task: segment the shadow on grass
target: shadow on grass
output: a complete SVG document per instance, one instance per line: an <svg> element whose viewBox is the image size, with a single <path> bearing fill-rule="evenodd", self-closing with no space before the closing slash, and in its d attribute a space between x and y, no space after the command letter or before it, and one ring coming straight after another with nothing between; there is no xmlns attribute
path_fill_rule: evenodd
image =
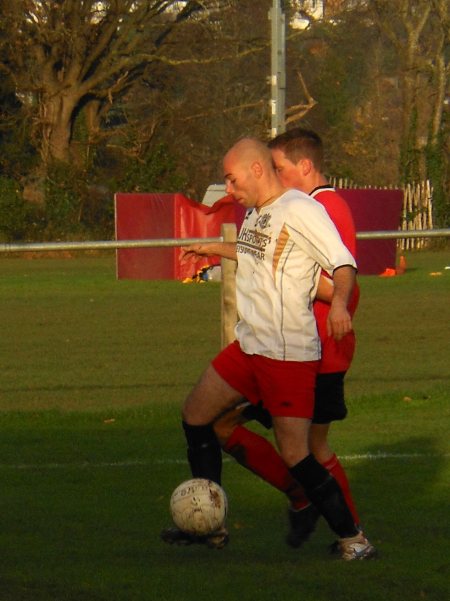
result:
<svg viewBox="0 0 450 601"><path fill-rule="evenodd" d="M386 445L368 447L362 461L347 464L349 478L364 529L371 540L377 547L384 566L380 579L395 580L397 584L406 578L419 595L431 598L438 594L442 594L448 585L448 576L450 572L450 561L448 557L448 539L450 532L448 518L449 504L448 493L449 463L448 458L434 440L428 437L418 436L409 438Z"/></svg>
<svg viewBox="0 0 450 601"><path fill-rule="evenodd" d="M116 385L106 385L102 384L98 385L92 385L60 386L60 385L41 387L21 387L0 389L0 393L23 392L61 392L80 391L109 390L150 390L155 388L155 384L149 383L144 384ZM158 381L157 388L176 388L180 384L159 382Z"/></svg>
<svg viewBox="0 0 450 601"><path fill-rule="evenodd" d="M57 601L106 601L108 596L101 596L93 592L81 588L77 591L72 591L68 592L66 588L62 589L42 582L32 582L20 584L10 580L0 579L0 599L3 601L47 601L52 600Z"/></svg>

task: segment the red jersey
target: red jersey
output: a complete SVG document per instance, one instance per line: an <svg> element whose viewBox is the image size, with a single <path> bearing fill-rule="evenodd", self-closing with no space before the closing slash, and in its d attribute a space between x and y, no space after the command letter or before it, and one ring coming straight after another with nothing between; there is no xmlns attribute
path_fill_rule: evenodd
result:
<svg viewBox="0 0 450 601"><path fill-rule="evenodd" d="M319 373L330 373L347 371L350 366L353 356L356 342L354 332L347 334L340 342L327 335L327 319L330 308L329 304L317 299L314 303L314 311L322 347L322 356L320 364ZM343 242L350 252L356 259L356 233L353 218L349 207L345 200L337 193L333 187L326 185L314 189L309 195L322 204L336 227ZM359 302L359 287L356 285L349 303L348 308L352 317ZM323 275L328 276L325 272Z"/></svg>

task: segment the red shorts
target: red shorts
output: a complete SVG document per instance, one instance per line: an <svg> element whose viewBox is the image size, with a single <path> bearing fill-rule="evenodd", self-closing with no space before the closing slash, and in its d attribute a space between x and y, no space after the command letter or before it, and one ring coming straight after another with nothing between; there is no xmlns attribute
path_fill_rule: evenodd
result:
<svg viewBox="0 0 450 601"><path fill-rule="evenodd" d="M262 401L264 407L274 416L312 418L314 409L315 384L319 361L308 361L304 362L276 360L259 355L250 355L243 352L238 342L234 341L223 350L212 362L213 367L224 380L253 404L257 404Z"/></svg>
<svg viewBox="0 0 450 601"><path fill-rule="evenodd" d="M354 332L350 332L339 341L335 340L327 334L327 320L330 308L329 304L319 300L315 300L313 307L321 343L322 356L319 369L319 373L334 373L347 371L350 367L353 357L355 349L355 336ZM360 295L358 285L354 290L348 307L351 315L353 316L358 304Z"/></svg>

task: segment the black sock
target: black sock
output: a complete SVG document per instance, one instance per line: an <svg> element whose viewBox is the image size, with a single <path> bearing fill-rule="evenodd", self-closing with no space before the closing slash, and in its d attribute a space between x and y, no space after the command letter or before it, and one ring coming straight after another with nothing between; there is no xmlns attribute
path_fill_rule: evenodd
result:
<svg viewBox="0 0 450 601"><path fill-rule="evenodd" d="M324 517L333 531L341 538L355 536L358 532L351 513L347 505L342 491L337 482L321 464L311 454L290 469L291 474L303 487L307 496L318 509Z"/></svg>
<svg viewBox="0 0 450 601"><path fill-rule="evenodd" d="M187 455L193 478L203 478L212 480L220 485L221 484L222 456L221 448L214 432L212 425L208 425L192 426L183 421L182 423L188 446Z"/></svg>

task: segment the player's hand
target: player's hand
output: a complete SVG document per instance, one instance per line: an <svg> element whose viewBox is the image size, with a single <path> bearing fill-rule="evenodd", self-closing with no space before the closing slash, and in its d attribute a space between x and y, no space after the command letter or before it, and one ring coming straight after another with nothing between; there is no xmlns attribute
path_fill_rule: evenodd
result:
<svg viewBox="0 0 450 601"><path fill-rule="evenodd" d="M196 261L200 258L208 255L207 244L193 244L191 245L181 247L180 263L184 264L192 261Z"/></svg>
<svg viewBox="0 0 450 601"><path fill-rule="evenodd" d="M342 305L332 303L327 320L327 331L328 335L333 337L337 341L341 340L344 336L352 331L352 321L351 316L346 307Z"/></svg>
<svg viewBox="0 0 450 601"><path fill-rule="evenodd" d="M190 261L194 262L201 258L206 256L210 257L216 255L220 257L237 261L236 250L236 242L208 242L206 243L199 243L181 247L180 260L181 263L186 263Z"/></svg>

